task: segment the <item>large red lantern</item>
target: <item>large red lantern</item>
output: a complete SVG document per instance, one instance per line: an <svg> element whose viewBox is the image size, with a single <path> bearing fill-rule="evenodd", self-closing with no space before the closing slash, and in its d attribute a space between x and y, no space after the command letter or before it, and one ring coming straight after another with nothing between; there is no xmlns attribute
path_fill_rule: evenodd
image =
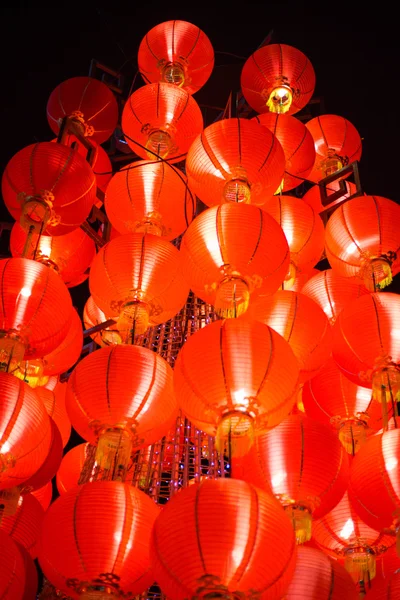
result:
<svg viewBox="0 0 400 600"><path fill-rule="evenodd" d="M150 568L149 546L152 526L159 513L157 505L146 495L132 486L113 481L101 481L75 487L56 500L49 508L44 517L40 538L39 561L45 575L56 588L73 597L101 597L100 592L111 595L140 594L154 581Z"/></svg>
<svg viewBox="0 0 400 600"><path fill-rule="evenodd" d="M163 161L138 161L128 165L115 174L108 186L105 198L105 209L108 217L113 226L119 233L124 234L132 232L146 232L161 236L168 240L174 239L185 230L193 219L196 207L196 197L188 186L186 176L173 166Z"/></svg>
<svg viewBox="0 0 400 600"><path fill-rule="evenodd" d="M191 146L187 155L186 168L190 186L201 200L208 206L218 205L224 202L235 202L262 205L270 195L274 194L281 185L285 167L285 156L280 143L273 133L256 122L245 119L233 118L218 121L208 126L195 140Z"/></svg>
<svg viewBox="0 0 400 600"><path fill-rule="evenodd" d="M134 92L128 99L125 105L122 116L122 129L127 143L136 154L142 158L153 160L159 157L166 159L170 162L176 162L184 159L191 144L195 138L203 130L203 119L201 111L196 101L184 90L172 84L166 83L156 83L143 86Z"/></svg>
<svg viewBox="0 0 400 600"><path fill-rule="evenodd" d="M276 137L280 143L283 149L285 157L285 169L284 178L281 186L281 190L286 192L296 187L305 181L314 164L315 158L315 151L313 138L308 130L303 123L290 115L286 115L270 113L264 113L253 118L262 125L268 128Z"/></svg>
<svg viewBox="0 0 400 600"><path fill-rule="evenodd" d="M274 600L280 599L287 588L295 567L296 555L294 537L290 522L277 502L268 494L242 481L231 479L205 480L182 491L174 496L163 509L154 525L151 542L151 561L155 578L164 593L171 599L178 600L189 598L231 598L250 597L250 592ZM274 560L266 561L267 555L274 555Z"/></svg>
<svg viewBox="0 0 400 600"><path fill-rule="evenodd" d="M35 497L40 503L44 511L46 511L50 505L52 500L53 490L51 480L46 485L38 489L31 492L31 495Z"/></svg>
<svg viewBox="0 0 400 600"><path fill-rule="evenodd" d="M39 501L30 493L20 496L17 508L15 514L11 515L3 516L0 521L0 530L4 531L17 542L21 544L29 553L35 559L37 555L37 545L44 515L44 511Z"/></svg>
<svg viewBox="0 0 400 600"><path fill-rule="evenodd" d="M328 200L326 207L322 203L321 189L319 185L314 185L302 196L302 200L311 206L315 212L319 214L324 211L331 208L347 199L356 193L357 189L355 184L346 180L335 180L326 185L326 193ZM335 200L329 200L329 197L337 193L340 189L343 193Z"/></svg>
<svg viewBox="0 0 400 600"><path fill-rule="evenodd" d="M289 251L286 239L282 229L273 218L260 208L249 205L233 203L227 203L203 211L192 223L182 238L181 251L183 262L183 273L196 296L213 305L220 316L235 317L246 311L251 295L254 297L261 293L274 293L282 283L289 268Z"/></svg>
<svg viewBox="0 0 400 600"><path fill-rule="evenodd" d="M47 118L53 133L58 134L62 120L66 117L72 118L81 130L84 136L92 137L99 144L105 142L113 133L118 121L118 105L114 95L108 86L99 80L89 77L74 77L63 82L54 89L49 98L47 105Z"/></svg>
<svg viewBox="0 0 400 600"><path fill-rule="evenodd" d="M5 205L15 220L19 220L25 229L49 235L64 235L79 227L88 216L96 199L96 186L95 177L89 163L75 150L66 146L49 142L41 142L24 147L7 164L2 180L2 192Z"/></svg>
<svg viewBox="0 0 400 600"><path fill-rule="evenodd" d="M77 485L83 468L87 458L87 453L90 446L87 442L73 447L64 456L62 460L56 476L56 484L59 494L62 495Z"/></svg>
<svg viewBox="0 0 400 600"><path fill-rule="evenodd" d="M191 23L179 20L172 20L158 24L149 31L140 43L138 54L138 66L141 74L146 83L165 82L181 87L190 94L195 93L205 84L211 74L214 64L214 52L210 41L204 32Z"/></svg>
<svg viewBox="0 0 400 600"><path fill-rule="evenodd" d="M244 65L241 75L241 88L244 96L249 105L258 113L271 112L280 114L284 113L293 114L301 110L309 101L313 95L315 84L315 72L307 57L300 51L293 47L283 44L269 44L258 49L251 55Z"/></svg>
<svg viewBox="0 0 400 600"><path fill-rule="evenodd" d="M325 240L326 254L332 268L340 275L346 277L356 276L364 280L365 285L371 292L378 291L392 282L392 276L400 271L400 256L398 252L400 245L400 233L398 225L400 221L400 206L391 200L378 196L361 196L352 199L340 206L333 214L327 224Z"/></svg>
<svg viewBox="0 0 400 600"><path fill-rule="evenodd" d="M78 360L82 351L83 342L82 323L75 308L72 312L72 317L67 335L58 347L50 353L45 355L43 359L43 372L45 376L58 375L68 371Z"/></svg>
<svg viewBox="0 0 400 600"><path fill-rule="evenodd" d="M65 383L58 382L54 389L52 390L41 387L36 388L36 392L39 398L41 399L48 414L54 421L60 431L63 447L67 446L71 433L71 424L65 406L65 400L67 384Z"/></svg>
<svg viewBox="0 0 400 600"><path fill-rule="evenodd" d="M317 182L334 173L349 164L360 159L362 151L362 144L360 136L353 124L343 117L329 114L316 117L307 122L306 126L313 138L315 147L316 155L314 166L308 177L309 181Z"/></svg>
<svg viewBox="0 0 400 600"><path fill-rule="evenodd" d="M23 600L26 582L26 570L23 557L17 545L8 534L0 529L0 597L5 600Z"/></svg>

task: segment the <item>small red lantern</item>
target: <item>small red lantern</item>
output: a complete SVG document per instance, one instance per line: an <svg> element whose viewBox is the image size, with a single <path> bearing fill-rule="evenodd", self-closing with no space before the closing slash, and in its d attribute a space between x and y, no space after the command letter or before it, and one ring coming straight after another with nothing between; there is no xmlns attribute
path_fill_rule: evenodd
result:
<svg viewBox="0 0 400 600"><path fill-rule="evenodd" d="M24 598L26 582L26 569L23 557L17 545L9 535L0 529L0 597L6 600L15 600Z"/></svg>
<svg viewBox="0 0 400 600"><path fill-rule="evenodd" d="M313 208L315 212L319 214L326 210L331 208L347 199L356 193L357 189L355 184L346 180L336 180L326 185L326 194L328 198L328 202L326 206L323 206L322 201L321 190L319 185L313 185L304 195L301 199ZM340 190L342 185L344 189L342 193L335 201L329 201L329 196L331 196Z"/></svg>
<svg viewBox="0 0 400 600"><path fill-rule="evenodd" d="M32 494L25 494L20 496L15 514L6 516L2 516L0 523L0 529L8 534L15 541L19 543L28 551L32 558L36 558L37 554L37 542L39 537L44 515L44 511L39 501Z"/></svg>

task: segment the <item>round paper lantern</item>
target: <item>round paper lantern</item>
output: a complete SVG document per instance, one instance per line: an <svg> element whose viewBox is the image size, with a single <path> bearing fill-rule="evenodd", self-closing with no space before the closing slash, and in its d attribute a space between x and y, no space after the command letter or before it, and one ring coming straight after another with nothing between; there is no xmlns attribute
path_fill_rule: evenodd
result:
<svg viewBox="0 0 400 600"><path fill-rule="evenodd" d="M37 554L37 549L36 545L38 540L43 521L43 518L45 513L40 503L35 497L30 494L25 494L20 496L17 509L15 514L2 517L0 524L0 530L5 531L15 541L19 543L28 551L32 558L36 558Z"/></svg>
<svg viewBox="0 0 400 600"><path fill-rule="evenodd" d="M373 588L365 595L366 600L388 600L395 599L398 595L400 598L400 572L396 570L396 572L386 579L373 584Z"/></svg>
<svg viewBox="0 0 400 600"><path fill-rule="evenodd" d="M302 293L310 298L321 307L327 316L331 324L333 325L341 311L350 303L361 296L369 293L365 287L357 278L344 277L340 276L332 269L323 270L318 272L306 282L302 289Z"/></svg>
<svg viewBox="0 0 400 600"><path fill-rule="evenodd" d="M365 285L371 292L378 291L392 282L392 276L400 272L400 254L397 256L400 245L400 232L398 226L400 218L400 206L391 200L378 196L360 196L350 200L336 209L328 222L325 237L326 255L332 268L339 275L346 277L356 276L364 280Z"/></svg>
<svg viewBox="0 0 400 600"><path fill-rule="evenodd" d="M58 382L53 390L46 389L45 387L40 387L36 388L37 395L43 403L48 414L54 421L60 432L62 440L62 446L65 447L69 440L71 433L71 424L65 406L65 400L67 384L65 383Z"/></svg>
<svg viewBox="0 0 400 600"><path fill-rule="evenodd" d="M160 157L171 162L176 162L184 159L190 146L195 138L203 130L203 118L200 108L194 98L184 90L170 83L152 83L144 86L135 91L127 100L122 115L122 128L127 144L141 158L153 160Z"/></svg>
<svg viewBox="0 0 400 600"><path fill-rule="evenodd" d="M89 77L75 77L64 81L52 91L47 104L47 120L54 134L58 134L62 121L65 117L70 117L80 129L82 134L91 138L100 144L110 138L113 133L118 121L118 106L115 96L107 85L99 80Z"/></svg>
<svg viewBox="0 0 400 600"><path fill-rule="evenodd" d="M286 590L293 573L296 557L294 537L290 522L277 502L268 494L243 481L231 479L205 480L182 491L171 499L160 513L154 525L151 541L151 562L156 580L165 595L176 600L183 600L187 598L238 598L260 593L273 600L281 598ZM265 561L267 555L274 555L274 561Z"/></svg>
<svg viewBox="0 0 400 600"><path fill-rule="evenodd" d="M13 257L22 257L29 258L45 265L55 270L67 285L73 283L88 269L96 253L96 248L94 243L82 229L78 228L71 232L61 236L37 235L39 234L28 235L17 221L11 230L10 243L10 250Z"/></svg>
<svg viewBox="0 0 400 600"><path fill-rule="evenodd" d="M185 303L189 292L188 285L184 280L182 274L182 260L180 252L169 242L151 234L131 233L114 239L106 244L96 256L90 271L89 282L90 291L97 306L112 318L117 317L117 326L121 339L125 342L142 333L150 326L162 323L176 315Z"/></svg>
<svg viewBox="0 0 400 600"><path fill-rule="evenodd" d="M307 57L300 51L293 47L283 44L269 44L258 49L248 58L243 67L241 75L241 86L242 92L248 104L258 113L270 112L280 114L284 113L293 114L301 110L309 101L313 95L315 84L315 72Z"/></svg>
<svg viewBox="0 0 400 600"><path fill-rule="evenodd" d="M103 323L109 319L97 306L94 301L92 296L90 296L85 304L83 314L83 324L86 330L90 329L98 324ZM116 323L89 335L100 347L121 343L121 337L117 329Z"/></svg>
<svg viewBox="0 0 400 600"><path fill-rule="evenodd" d="M301 199L313 208L315 212L319 214L324 211L332 208L339 203L347 199L355 194L357 190L357 188L355 184L342 179L330 182L326 187L326 192L328 199L328 204L323 207L320 185L313 185L304 195ZM338 198L329 200L332 197L337 193L339 194Z"/></svg>
<svg viewBox="0 0 400 600"><path fill-rule="evenodd" d="M289 413L294 403L299 370L297 361L288 343L270 328L258 322L247 322L241 319L215 321L201 329L189 338L182 348L175 363L174 374L175 391L179 405L187 418L201 430L222 440L229 437L238 443L235 447L235 454L241 455L241 448L254 434L275 426Z"/></svg>
<svg viewBox="0 0 400 600"><path fill-rule="evenodd" d="M24 493L39 489L49 482L56 474L61 462L63 453L63 448L61 435L59 430L53 419L50 418L51 432L51 443L49 451L43 463L35 473L20 486L21 492Z"/></svg>
<svg viewBox="0 0 400 600"><path fill-rule="evenodd" d="M302 394L302 400L305 412L310 417L335 428L338 432L339 438L348 453L355 454L366 440L368 435L382 428L383 424L382 405L373 400L371 390L350 381L339 369L333 359L329 359L318 373L310 380L305 383ZM392 416L393 410L391 406L388 415Z"/></svg>
<svg viewBox="0 0 400 600"><path fill-rule="evenodd" d="M163 82L173 84L186 90L189 94L193 94L205 84L211 74L214 64L214 52L210 41L204 32L194 25L188 22L177 20L172 20L158 24L149 31L140 43L138 54L138 66L141 74L146 83Z"/></svg>
<svg viewBox="0 0 400 600"><path fill-rule="evenodd" d="M277 195L272 197L264 204L263 209L277 221L283 230L289 246L290 252L290 266L286 279L290 282L291 280L295 281L298 272L307 271L316 265L321 259L324 249L324 228L322 220L314 211L311 207L298 198L287 195Z"/></svg>
<svg viewBox="0 0 400 600"><path fill-rule="evenodd" d="M44 461L49 452L51 441L51 431L49 418L42 403L35 392L24 382L9 374L0 372L0 431L0 490L7 489L21 484L35 473Z"/></svg>
<svg viewBox="0 0 400 600"><path fill-rule="evenodd" d="M62 235L70 232L79 227L88 216L96 198L96 186L95 177L88 162L72 148L59 144L48 142L41 142L27 146L14 155L7 165L2 178L2 192L5 205L14 219L19 220L25 229L49 235Z"/></svg>
<svg viewBox="0 0 400 600"><path fill-rule="evenodd" d="M253 446L243 459L243 479L263 489L270 490L281 503L291 520L296 533L297 544L302 544L311 538L312 517L319 518L326 514L336 506L346 491L348 480L348 461L347 456L336 435L326 426L300 413L286 417L279 425L269 431L256 437Z"/></svg>
<svg viewBox="0 0 400 600"><path fill-rule="evenodd" d="M56 483L59 494L62 495L77 485L87 457L87 452L90 447L89 443L84 443L75 446L65 454L62 460L56 476Z"/></svg>
<svg viewBox="0 0 400 600"><path fill-rule="evenodd" d="M115 174L107 188L105 199L105 209L108 217L113 226L122 234L133 232L146 232L161 236L169 240L175 239L185 230L193 219L196 207L196 197L188 187L186 175L171 165L163 161L138 161L123 168Z"/></svg>
<svg viewBox="0 0 400 600"><path fill-rule="evenodd" d="M24 592L21 600L36 600L38 591L38 574L35 563L29 553L20 543L16 542L17 547L21 554L24 562L25 574L25 583Z"/></svg>
<svg viewBox="0 0 400 600"><path fill-rule="evenodd" d="M114 481L101 481L75 487L56 500L47 511L44 518L40 538L39 561L45 575L55 587L67 594L78 598L83 592L105 592L118 595L130 593L133 595L142 593L153 581L153 576L150 570L149 550L151 529L159 511L157 505L146 495L132 486Z"/></svg>
<svg viewBox="0 0 400 600"><path fill-rule="evenodd" d="M303 546L298 548L296 562L295 572L284 598L287 600L357 600L359 597L357 593L356 588L350 576L341 564L318 550L310 547Z"/></svg>
<svg viewBox="0 0 400 600"><path fill-rule="evenodd" d="M313 138L316 152L316 159L312 170L308 177L310 181L317 182L341 169L352 162L360 160L362 152L362 142L359 133L352 123L343 117L329 114L325 114L314 118L307 122L306 126Z"/></svg>
<svg viewBox="0 0 400 600"><path fill-rule="evenodd" d="M183 236L180 248L183 261L183 273L195 295L214 306L218 314L225 317L235 317L246 311L249 303L250 295L275 292L282 283L289 268L289 250L285 236L281 228L270 215L258 207L243 204L229 203L210 208L197 216Z"/></svg>
<svg viewBox="0 0 400 600"><path fill-rule="evenodd" d="M44 511L46 511L50 505L52 500L53 491L52 487L52 483L50 480L46 485L38 489L31 492L31 495L37 499L41 505Z"/></svg>
<svg viewBox="0 0 400 600"><path fill-rule="evenodd" d="M199 198L208 206L218 205L224 202L248 203L262 205L269 196L277 191L281 184L285 167L285 156L278 138L255 121L237 118L219 120L210 125L195 139L188 152L186 164L186 170L191 187Z"/></svg>
<svg viewBox="0 0 400 600"><path fill-rule="evenodd" d="M16 600L23 599L26 580L26 574L24 560L22 554L17 545L8 534L0 529L0 597L4 600Z"/></svg>
<svg viewBox="0 0 400 600"><path fill-rule="evenodd" d="M289 115L275 114L271 112L253 117L256 121L271 131L281 144L285 157L285 167L284 178L281 186L281 190L286 192L295 188L306 180L314 164L315 158L315 151L313 138L308 130L302 122Z"/></svg>
<svg viewBox="0 0 400 600"><path fill-rule="evenodd" d="M392 574L396 571L400 569L400 558L397 554L395 545L390 548L390 549L385 552L377 563L377 569L376 576L373 581L372 586L374 590L376 586L381 580L389 579Z"/></svg>
<svg viewBox="0 0 400 600"><path fill-rule="evenodd" d="M83 342L82 323L75 308L72 312L72 317L69 330L63 341L61 343L57 348L43 358L44 367L43 371L45 375L57 375L68 371L78 360L82 352Z"/></svg>

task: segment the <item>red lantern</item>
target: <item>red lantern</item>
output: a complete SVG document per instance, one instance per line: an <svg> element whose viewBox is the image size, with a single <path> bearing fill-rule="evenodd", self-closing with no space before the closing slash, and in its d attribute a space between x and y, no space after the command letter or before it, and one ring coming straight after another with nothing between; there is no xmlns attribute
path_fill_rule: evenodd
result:
<svg viewBox="0 0 400 600"><path fill-rule="evenodd" d="M53 390L46 389L45 387L40 387L36 388L37 395L41 399L48 414L54 421L60 432L62 440L62 446L65 447L69 440L71 433L71 424L65 406L65 400L67 384L65 383L58 382Z"/></svg>
<svg viewBox="0 0 400 600"><path fill-rule="evenodd" d="M400 598L400 572L396 570L391 576L384 580L380 581L373 585L373 587L365 596L366 600L390 600L391 598L395 599L398 594Z"/></svg>
<svg viewBox="0 0 400 600"><path fill-rule="evenodd" d="M38 470L20 486L21 492L26 493L39 489L49 482L55 475L61 463L63 452L62 438L59 430L53 419L50 418L51 430L51 445L47 456Z"/></svg>
<svg viewBox="0 0 400 600"><path fill-rule="evenodd" d="M19 497L17 510L14 515L2 516L0 524L0 529L4 531L17 542L21 544L28 551L32 558L36 558L37 554L37 543L41 529L44 515L44 511L40 503L35 497L30 494L25 494Z"/></svg>
<svg viewBox="0 0 400 600"><path fill-rule="evenodd" d="M373 590L376 586L381 580L388 580L390 576L400 569L400 558L397 554L395 545L383 554L381 558L377 563L377 571L376 576L373 582Z"/></svg>
<svg viewBox="0 0 400 600"><path fill-rule="evenodd" d="M362 144L360 136L354 125L344 118L340 116L327 114L316 117L307 122L306 126L313 138L315 147L316 155L314 166L308 177L309 181L317 182L341 169L352 162L360 160L362 151Z"/></svg>
<svg viewBox="0 0 400 600"><path fill-rule="evenodd" d="M251 55L244 65L241 75L241 86L242 92L248 104L258 113L271 112L280 114L284 113L293 114L301 110L309 101L313 95L315 84L315 75L313 67L306 56L300 51L293 47L283 44L269 44L258 49Z"/></svg>
<svg viewBox="0 0 400 600"><path fill-rule="evenodd" d="M21 600L36 600L37 596L38 588L38 575L35 563L29 553L20 543L16 542L17 547L21 554L24 562L25 574L25 583L24 592Z"/></svg>
<svg viewBox="0 0 400 600"><path fill-rule="evenodd" d="M165 162L138 161L125 167L115 174L107 188L105 199L105 208L108 217L113 226L122 234L133 232L146 232L161 236L168 240L174 239L186 229L194 217L196 205L196 197L188 186L186 176L176 168Z"/></svg>
<svg viewBox="0 0 400 600"><path fill-rule="evenodd" d="M59 144L48 142L42 142L22 148L7 164L2 180L2 192L5 205L15 220L19 220L25 229L49 235L64 235L79 227L88 216L96 198L96 186L95 177L88 162L72 148Z"/></svg>
<svg viewBox="0 0 400 600"><path fill-rule="evenodd" d="M61 496L77 485L83 468L87 458L87 452L90 447L89 443L83 443L75 446L64 455L57 473L56 480L57 490Z"/></svg>
<svg viewBox="0 0 400 600"><path fill-rule="evenodd" d="M72 313L72 317L69 330L65 338L57 348L43 358L44 368L44 375L58 375L67 371L77 362L81 354L83 345L83 340L82 323L76 310L74 309Z"/></svg>
<svg viewBox="0 0 400 600"><path fill-rule="evenodd" d="M250 296L254 297L261 293L274 293L284 279L289 267L289 249L282 229L272 218L259 207L234 203L227 203L216 207L210 208L201 213L192 223L182 238L181 251L183 262L183 273L196 296L213 305L221 316L228 317L238 316L247 310Z"/></svg>
<svg viewBox="0 0 400 600"><path fill-rule="evenodd" d="M141 41L138 54L138 66L141 74L146 83L165 82L181 87L190 94L197 92L206 82L211 74L214 64L214 52L210 41L204 32L194 25L184 21L174 20L161 23L152 28Z"/></svg>
<svg viewBox="0 0 400 600"><path fill-rule="evenodd" d="M8 534L0 529L0 597L4 600L12 600L23 599L26 580L26 571L23 557L17 545Z"/></svg>
<svg viewBox="0 0 400 600"><path fill-rule="evenodd" d="M400 206L388 199L378 196L360 196L350 200L336 209L328 222L325 241L326 255L333 269L339 275L347 277L356 276L364 280L365 285L371 292L378 291L392 282L392 276L400 272L400 258L397 254L400 244L400 232L398 226L400 219Z"/></svg>
<svg viewBox="0 0 400 600"><path fill-rule="evenodd" d="M314 164L315 158L315 151L313 138L308 130L303 123L290 115L286 115L270 113L264 113L253 118L262 125L268 128L276 137L280 143L283 149L285 157L285 169L284 178L281 186L281 190L286 192L295 188L305 181Z"/></svg>
<svg viewBox="0 0 400 600"><path fill-rule="evenodd" d="M312 277L320 272L318 269L313 268L311 270L303 272L297 272L296 277L294 281L292 279L284 280L281 285L280 289L284 290L288 290L296 292L303 292L303 288L305 285Z"/></svg>
<svg viewBox="0 0 400 600"><path fill-rule="evenodd" d="M81 129L83 135L92 137L99 144L107 140L113 133L118 121L118 107L116 99L109 87L99 80L88 77L75 77L67 80L58 85L50 95L47 105L47 118L53 133L58 134L62 120L66 117L72 118Z"/></svg>
<svg viewBox="0 0 400 600"><path fill-rule="evenodd" d="M46 485L38 489L31 492L32 496L34 496L40 503L44 511L46 511L50 505L52 500L53 491L52 487L52 483L50 480Z"/></svg>
<svg viewBox="0 0 400 600"><path fill-rule="evenodd" d="M199 198L208 206L214 206L226 202L235 202L262 205L268 197L276 192L281 184L285 167L285 156L279 140L271 132L254 121L237 118L219 120L207 127L194 141L187 155L186 170L191 187Z"/></svg>
<svg viewBox="0 0 400 600"><path fill-rule="evenodd" d="M92 296L90 296L85 304L83 314L83 323L86 330L106 321L110 319L97 307ZM121 337L117 329L117 324L115 324L91 334L90 337L100 346L107 346L119 343L121 343Z"/></svg>
<svg viewBox="0 0 400 600"><path fill-rule="evenodd" d="M186 301L188 293L188 284L183 280L180 252L169 242L151 234L131 233L114 239L104 246L97 255L91 267L89 281L90 291L97 306L112 318L117 317L117 328L123 342L130 341L134 335L144 333L148 327L162 323L173 317L182 307Z"/></svg>
<svg viewBox="0 0 400 600"><path fill-rule="evenodd" d="M156 83L143 86L134 92L128 99L125 105L122 116L122 129L127 143L134 152L142 158L153 160L159 157L166 159L170 162L176 162L184 159L190 146L195 138L203 130L203 119L201 111L196 101L184 90L172 84L166 83Z"/></svg>
<svg viewBox="0 0 400 600"><path fill-rule="evenodd" d="M315 212L319 214L324 211L331 208L352 196L356 193L357 189L355 184L345 180L335 180L326 185L326 192L328 199L328 204L325 206L322 205L322 199L320 185L313 185L304 195L301 199L313 208ZM342 188L342 194L335 201L329 201L329 197L339 191Z"/></svg>

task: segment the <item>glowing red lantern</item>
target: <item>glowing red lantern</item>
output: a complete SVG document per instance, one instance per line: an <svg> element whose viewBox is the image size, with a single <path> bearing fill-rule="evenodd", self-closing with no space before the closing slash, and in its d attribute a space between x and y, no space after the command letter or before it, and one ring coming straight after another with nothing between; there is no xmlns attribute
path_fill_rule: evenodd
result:
<svg viewBox="0 0 400 600"><path fill-rule="evenodd" d="M52 487L52 483L50 480L46 485L38 489L31 492L31 495L35 497L39 502L45 512L51 504L53 492Z"/></svg>
<svg viewBox="0 0 400 600"><path fill-rule="evenodd" d="M21 600L34 600L37 598L38 586L38 574L35 563L29 553L20 543L16 542L16 544L22 556L24 562L25 574L25 583L24 592Z"/></svg>
<svg viewBox="0 0 400 600"><path fill-rule="evenodd" d="M172 165L162 161L155 162L143 161L138 161L125 167L115 174L107 188L105 199L105 210L110 221L120 234L124 234L132 232L146 232L161 236L169 240L174 239L185 230L193 219L196 206L196 197L188 186L186 176Z"/></svg>
<svg viewBox="0 0 400 600"><path fill-rule="evenodd" d="M67 371L77 362L82 352L83 340L82 324L79 316L75 308L72 312L72 318L68 332L64 339L57 348L43 358L44 367L43 370L44 375L58 375Z"/></svg>
<svg viewBox="0 0 400 600"><path fill-rule="evenodd" d="M194 25L188 22L176 20L161 23L152 28L146 35L141 42L138 53L138 66L141 74L146 83L165 82L181 87L191 94L199 90L206 82L211 74L214 64L214 52L210 41L204 32Z"/></svg>
<svg viewBox="0 0 400 600"><path fill-rule="evenodd" d="M69 440L71 433L71 424L65 406L65 400L67 384L65 383L58 382L53 390L46 389L45 387L40 387L36 388L37 395L41 399L48 414L54 421L60 432L62 440L62 446L65 447Z"/></svg>
<svg viewBox="0 0 400 600"><path fill-rule="evenodd" d="M96 198L96 186L95 177L88 162L72 148L59 144L48 142L43 142L24 147L7 164L2 180L2 193L5 204L13 218L20 221L22 226L28 230L49 235L64 235L79 227L88 216Z"/></svg>
<svg viewBox="0 0 400 600"><path fill-rule="evenodd" d="M106 321L110 319L97 307L92 296L90 296L85 304L83 314L83 323L86 330ZM121 337L117 329L117 325L115 324L91 334L90 337L100 346L107 346L119 343L121 343Z"/></svg>
<svg viewBox="0 0 400 600"><path fill-rule="evenodd" d="M286 115L270 113L264 113L253 118L262 125L268 128L276 137L280 143L284 152L285 158L285 167L284 178L281 186L281 190L286 192L298 186L306 180L314 164L315 158L315 151L313 138L308 130L303 123L290 115Z"/></svg>
<svg viewBox="0 0 400 600"><path fill-rule="evenodd" d="M285 167L285 156L279 140L271 132L254 121L237 118L219 120L210 125L195 139L188 152L186 164L186 170L191 187L199 198L208 206L214 206L226 202L235 202L262 205L268 197L276 192L281 184Z"/></svg>
<svg viewBox="0 0 400 600"><path fill-rule="evenodd" d="M19 497L17 510L14 515L2 516L0 524L0 530L4 531L17 542L21 544L28 551L32 558L36 558L37 554L37 544L44 516L44 511L40 503L35 497L30 494L25 494Z"/></svg>
<svg viewBox="0 0 400 600"><path fill-rule="evenodd" d="M315 212L319 214L324 211L332 208L339 203L356 193L357 189L355 184L345 180L336 180L326 185L326 192L328 199L328 204L325 206L322 205L321 191L319 185L313 185L304 195L301 199L313 208ZM329 201L329 197L339 191L342 188L342 193L335 201Z"/></svg>
<svg viewBox="0 0 400 600"><path fill-rule="evenodd" d="M326 254L331 266L339 275L347 277L356 276L364 280L365 286L372 292L377 291L390 284L393 276L400 271L400 258L397 254L400 244L400 232L398 226L400 219L400 206L391 200L378 196L361 196L352 199L340 206L333 214L327 223L325 242Z"/></svg>
<svg viewBox="0 0 400 600"><path fill-rule="evenodd" d="M312 277L320 272L318 269L313 268L313 269L303 272L297 272L296 277L294 281L292 279L284 280L281 285L280 289L285 290L290 290L296 292L303 292L303 288L305 285Z"/></svg>
<svg viewBox="0 0 400 600"><path fill-rule="evenodd" d="M65 454L62 460L56 476L56 483L59 494L62 495L77 485L87 457L87 452L90 447L89 443L84 443L75 446Z"/></svg>
<svg viewBox="0 0 400 600"><path fill-rule="evenodd" d="M365 596L366 600L390 600L391 598L395 599L398 594L400 598L400 572L396 571L390 575L387 579L374 583L373 587Z"/></svg>
<svg viewBox="0 0 400 600"><path fill-rule="evenodd" d="M166 83L156 83L143 86L134 92L127 100L122 115L122 129L127 143L136 154L142 158L153 160L159 156L171 162L176 162L184 159L191 144L195 138L203 130L203 119L201 111L196 101L184 90L172 84Z"/></svg>
<svg viewBox="0 0 400 600"><path fill-rule="evenodd" d="M293 114L301 110L309 101L313 95L315 84L315 75L313 67L306 56L294 47L283 44L270 44L257 49L249 58L244 65L241 75L241 87L243 95L250 106L258 113L271 112L280 114L284 113Z"/></svg>
<svg viewBox="0 0 400 600"><path fill-rule="evenodd" d="M59 430L53 419L50 418L51 432L51 439L49 451L43 463L35 473L20 486L21 493L27 493L39 489L49 482L55 475L61 463L63 452L62 438Z"/></svg>
<svg viewBox="0 0 400 600"><path fill-rule="evenodd" d="M400 558L397 554L395 545L385 552L377 563L377 569L376 576L373 582L373 590L379 581L389 579L392 574L400 569Z"/></svg>
<svg viewBox="0 0 400 600"><path fill-rule="evenodd" d="M23 557L17 545L8 534L0 529L0 597L6 600L10 600L23 599L26 581L26 571Z"/></svg>
<svg viewBox="0 0 400 600"><path fill-rule="evenodd" d="M75 77L67 80L58 85L50 95L47 105L47 118L53 133L58 134L62 120L66 117L72 118L81 129L83 135L91 137L99 144L107 140L113 133L118 121L118 105L114 95L108 86L99 80L88 77Z"/></svg>

